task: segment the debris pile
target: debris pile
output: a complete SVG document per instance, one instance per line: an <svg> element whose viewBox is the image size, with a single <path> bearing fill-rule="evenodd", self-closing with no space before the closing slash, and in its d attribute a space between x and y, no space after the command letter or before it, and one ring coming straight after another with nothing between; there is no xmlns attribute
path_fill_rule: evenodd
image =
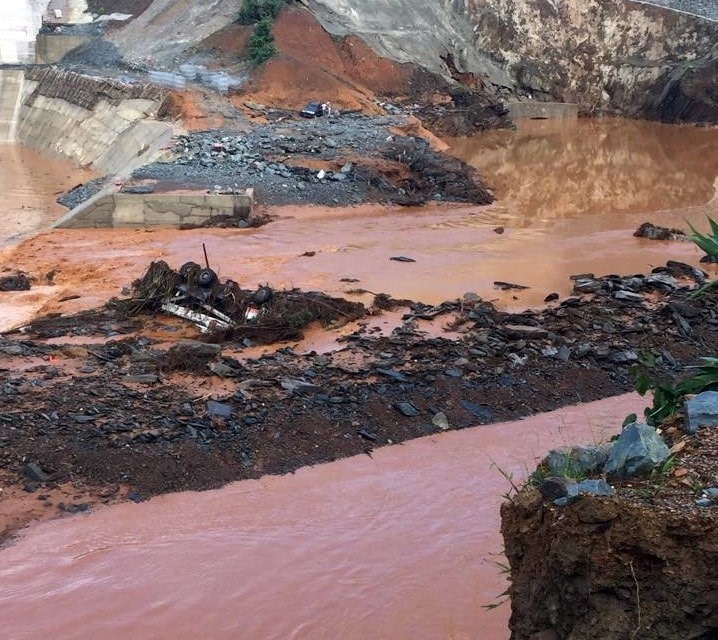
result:
<svg viewBox="0 0 718 640"><path fill-rule="evenodd" d="M30 290L31 286L31 282L27 274L22 272L17 272L10 275L0 275L0 292L17 291L23 291Z"/></svg>
<svg viewBox="0 0 718 640"><path fill-rule="evenodd" d="M656 225L650 222L643 222L633 234L636 237L640 237L653 240L689 240L684 231L676 228L669 228Z"/></svg>
<svg viewBox="0 0 718 640"><path fill-rule="evenodd" d="M444 105L426 105L414 113L422 122L424 126L440 137L450 137L471 136L481 131L498 128L515 128L510 118L508 110L501 101L486 93L462 90L458 90L451 93L451 103Z"/></svg>
<svg viewBox="0 0 718 640"><path fill-rule="evenodd" d="M276 122L258 126L245 134L220 130L193 133L177 138L171 161L151 163L135 170L132 177L137 181L151 180L166 184L181 184L189 188L231 191L249 186L255 188L255 203L276 205L306 203L341 206L367 202L396 202L402 204L420 204L429 200L442 200L488 204L493 200L475 169L458 160L434 151L422 137L396 135L395 129L408 126L407 116L367 116L343 113L341 117Z"/></svg>
<svg viewBox="0 0 718 640"><path fill-rule="evenodd" d="M300 329L317 320L324 326L341 324L363 317L366 311L362 304L328 296L319 292L303 292L298 289L275 291L266 284L253 290L242 289L238 283L230 279L222 281L209 266L202 267L194 262L184 263L179 270L174 270L165 261L155 261L150 264L145 274L133 283L131 298L110 300L108 306L126 316L163 312L189 320L214 341L247 339L264 344L301 337Z"/></svg>
<svg viewBox="0 0 718 640"><path fill-rule="evenodd" d="M707 274L701 270L681 262L669 260L664 267L655 267L649 275L640 274L629 276L608 275L596 278L592 273L572 275L571 279L574 283L573 290L575 294L586 294L609 295L615 299L639 303L644 301L644 294L653 291L659 291L667 293L673 292L681 289L690 290L706 282Z"/></svg>

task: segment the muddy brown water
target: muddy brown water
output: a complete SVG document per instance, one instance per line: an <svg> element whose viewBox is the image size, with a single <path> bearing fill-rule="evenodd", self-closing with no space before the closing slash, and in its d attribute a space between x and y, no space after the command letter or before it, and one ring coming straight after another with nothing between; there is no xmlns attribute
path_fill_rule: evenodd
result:
<svg viewBox="0 0 718 640"><path fill-rule="evenodd" d="M503 473L521 477L550 446L604 440L628 412L640 410L643 400L630 394L509 423L435 435L375 451L372 457L362 456L301 470L292 475L239 482L215 491L161 496L146 503L117 505L91 514L33 526L20 542L0 552L0 613L5 638L123 639L128 638L319 640L382 638L388 640L501 640L507 637L508 606L485 610L506 586L500 568L499 503L511 487Z"/></svg>
<svg viewBox="0 0 718 640"><path fill-rule="evenodd" d="M48 226L68 210L55 202L55 198L69 188L95 177L96 173L88 169L82 169L63 159L45 157L39 152L33 149L12 144L0 144L0 236L0 248L12 239Z"/></svg>
<svg viewBox="0 0 718 640"><path fill-rule="evenodd" d="M506 639L507 606L485 611L505 586L496 562L501 562L498 505L510 486L503 473L522 478L550 446L600 440L615 432L627 413L641 410L644 400L629 395L519 421L433 436L285 476L238 483L214 492L165 496L140 505L126 504L81 516L34 526L18 543L0 552L0 618L7 638L324 638ZM471 141L451 141L454 151L480 168L495 188L500 202L488 208L431 206L420 210L362 207L341 210L282 208L271 225L250 231L55 231L15 243L0 252L3 264L41 274L57 268L56 284L0 300L0 320L25 303L26 311L68 311L100 303L140 274L150 259L163 258L175 265L199 257L203 240L221 274L252 286L258 282L323 289L339 295L352 286L436 303L471 290L511 308L539 304L551 290L568 295L570 272L640 272L671 258L697 263L700 254L688 243L654 242L633 238L632 231L644 220L667 226L685 226L685 219L704 225L703 215L717 215L718 131L617 121L567 123L523 122L517 132L493 132ZM24 203L25 167L10 184L0 171L6 202ZM494 279L531 286L513 297L493 290ZM6 205L2 224L13 231L24 210ZM415 264L389 261L394 255L413 256ZM54 215L47 207L48 218L26 223L37 228ZM3 161L16 152L0 147ZM81 298L63 303L59 298L75 294ZM358 278L358 283L341 283L341 277ZM54 188L42 193L46 203Z"/></svg>

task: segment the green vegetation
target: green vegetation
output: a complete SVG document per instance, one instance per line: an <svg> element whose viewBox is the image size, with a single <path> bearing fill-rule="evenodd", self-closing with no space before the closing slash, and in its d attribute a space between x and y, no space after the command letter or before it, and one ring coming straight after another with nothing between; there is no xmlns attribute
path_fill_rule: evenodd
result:
<svg viewBox="0 0 718 640"><path fill-rule="evenodd" d="M718 222L709 217L708 219L711 229L711 234L700 234L689 222L688 224L692 232L690 236L691 241L706 253L710 258L718 258ZM718 280L715 280L702 286L693 293L693 297L697 297L701 295L710 288L718 284Z"/></svg>
<svg viewBox="0 0 718 640"><path fill-rule="evenodd" d="M270 21L277 17L283 5L291 0L244 0L239 13L238 22L247 25L258 23L265 19L269 18Z"/></svg>
<svg viewBox="0 0 718 640"><path fill-rule="evenodd" d="M692 233L689 238L710 257L718 257L718 222L709 217L708 219L711 229L711 234L702 234L699 232L689 223Z"/></svg>
<svg viewBox="0 0 718 640"><path fill-rule="evenodd" d="M649 356L643 358L641 363L634 369L634 382L636 391L643 396L649 390L653 392L653 402L651 407L647 407L644 412L646 417L647 424L654 426L660 425L662 421L676 413L682 406L686 395L695 394L708 390L718 390L718 357L701 357L702 364L689 368L697 371L679 382L658 382L652 372L655 367L655 360Z"/></svg>
<svg viewBox="0 0 718 640"><path fill-rule="evenodd" d="M258 65L275 56L277 52L271 30L272 23L279 13L284 4L291 2L291 0L244 0L239 13L238 22L245 25L255 25L254 32L248 43L249 59L253 64Z"/></svg>
<svg viewBox="0 0 718 640"><path fill-rule="evenodd" d="M274 42L274 38L271 32L272 17L265 17L256 24L253 34L248 43L249 57L253 64L258 65L273 57L277 52Z"/></svg>
<svg viewBox="0 0 718 640"><path fill-rule="evenodd" d="M718 390L718 357L702 357L700 366L688 367L696 372L679 382L659 382L655 374L656 362L651 354L642 356L638 364L633 367L634 384L637 392L642 395L649 391L653 393L653 405L644 410L646 421L649 425L657 426L681 409L686 395L695 394L709 390ZM709 234L701 234L689 223L692 232L690 239L711 258L718 258L718 222L708 217L711 230ZM696 297L702 295L710 288L718 284L717 279L698 288L692 295Z"/></svg>

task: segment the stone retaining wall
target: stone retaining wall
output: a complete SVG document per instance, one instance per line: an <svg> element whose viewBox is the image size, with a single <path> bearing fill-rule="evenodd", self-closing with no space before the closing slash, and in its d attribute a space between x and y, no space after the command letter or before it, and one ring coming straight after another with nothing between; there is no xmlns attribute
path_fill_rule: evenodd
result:
<svg viewBox="0 0 718 640"><path fill-rule="evenodd" d="M35 54L37 64L53 64L59 61L69 52L91 40L90 36L81 35L79 36L52 34L39 34L36 39Z"/></svg>
<svg viewBox="0 0 718 640"><path fill-rule="evenodd" d="M578 105L573 103L542 102L534 100L528 101L506 103L511 119L525 118L540 119L574 119L578 117Z"/></svg>
<svg viewBox="0 0 718 640"><path fill-rule="evenodd" d="M60 228L154 227L181 227L205 224L215 218L233 218L247 220L251 215L253 203L253 188L237 194L138 194L101 192L58 220L54 226Z"/></svg>
<svg viewBox="0 0 718 640"><path fill-rule="evenodd" d="M66 157L81 165L89 165L101 172L127 174L139 166L157 159L163 148L169 145L174 132L171 124L154 120L166 96L166 91L153 85L127 84L113 80L91 77L50 67L46 68L32 68L25 71L22 89L12 128L14 135L10 140L35 148L45 153Z"/></svg>

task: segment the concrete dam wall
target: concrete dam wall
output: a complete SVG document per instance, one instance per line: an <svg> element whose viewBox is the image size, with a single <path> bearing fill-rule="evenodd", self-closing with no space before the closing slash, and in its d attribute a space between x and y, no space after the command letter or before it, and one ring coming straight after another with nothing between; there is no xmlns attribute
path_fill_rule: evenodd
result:
<svg viewBox="0 0 718 640"><path fill-rule="evenodd" d="M35 62L35 38L41 27L43 16L48 6L50 0L3 0L0 25L0 64L31 64Z"/></svg>
<svg viewBox="0 0 718 640"><path fill-rule="evenodd" d="M168 144L173 133L172 124L154 119L166 96L165 90L149 85L131 85L111 80L90 77L54 68L0 69L0 141L15 142L30 146L50 155L63 156L81 165L89 165L104 173L127 173L139 166L156 158L161 148Z"/></svg>

